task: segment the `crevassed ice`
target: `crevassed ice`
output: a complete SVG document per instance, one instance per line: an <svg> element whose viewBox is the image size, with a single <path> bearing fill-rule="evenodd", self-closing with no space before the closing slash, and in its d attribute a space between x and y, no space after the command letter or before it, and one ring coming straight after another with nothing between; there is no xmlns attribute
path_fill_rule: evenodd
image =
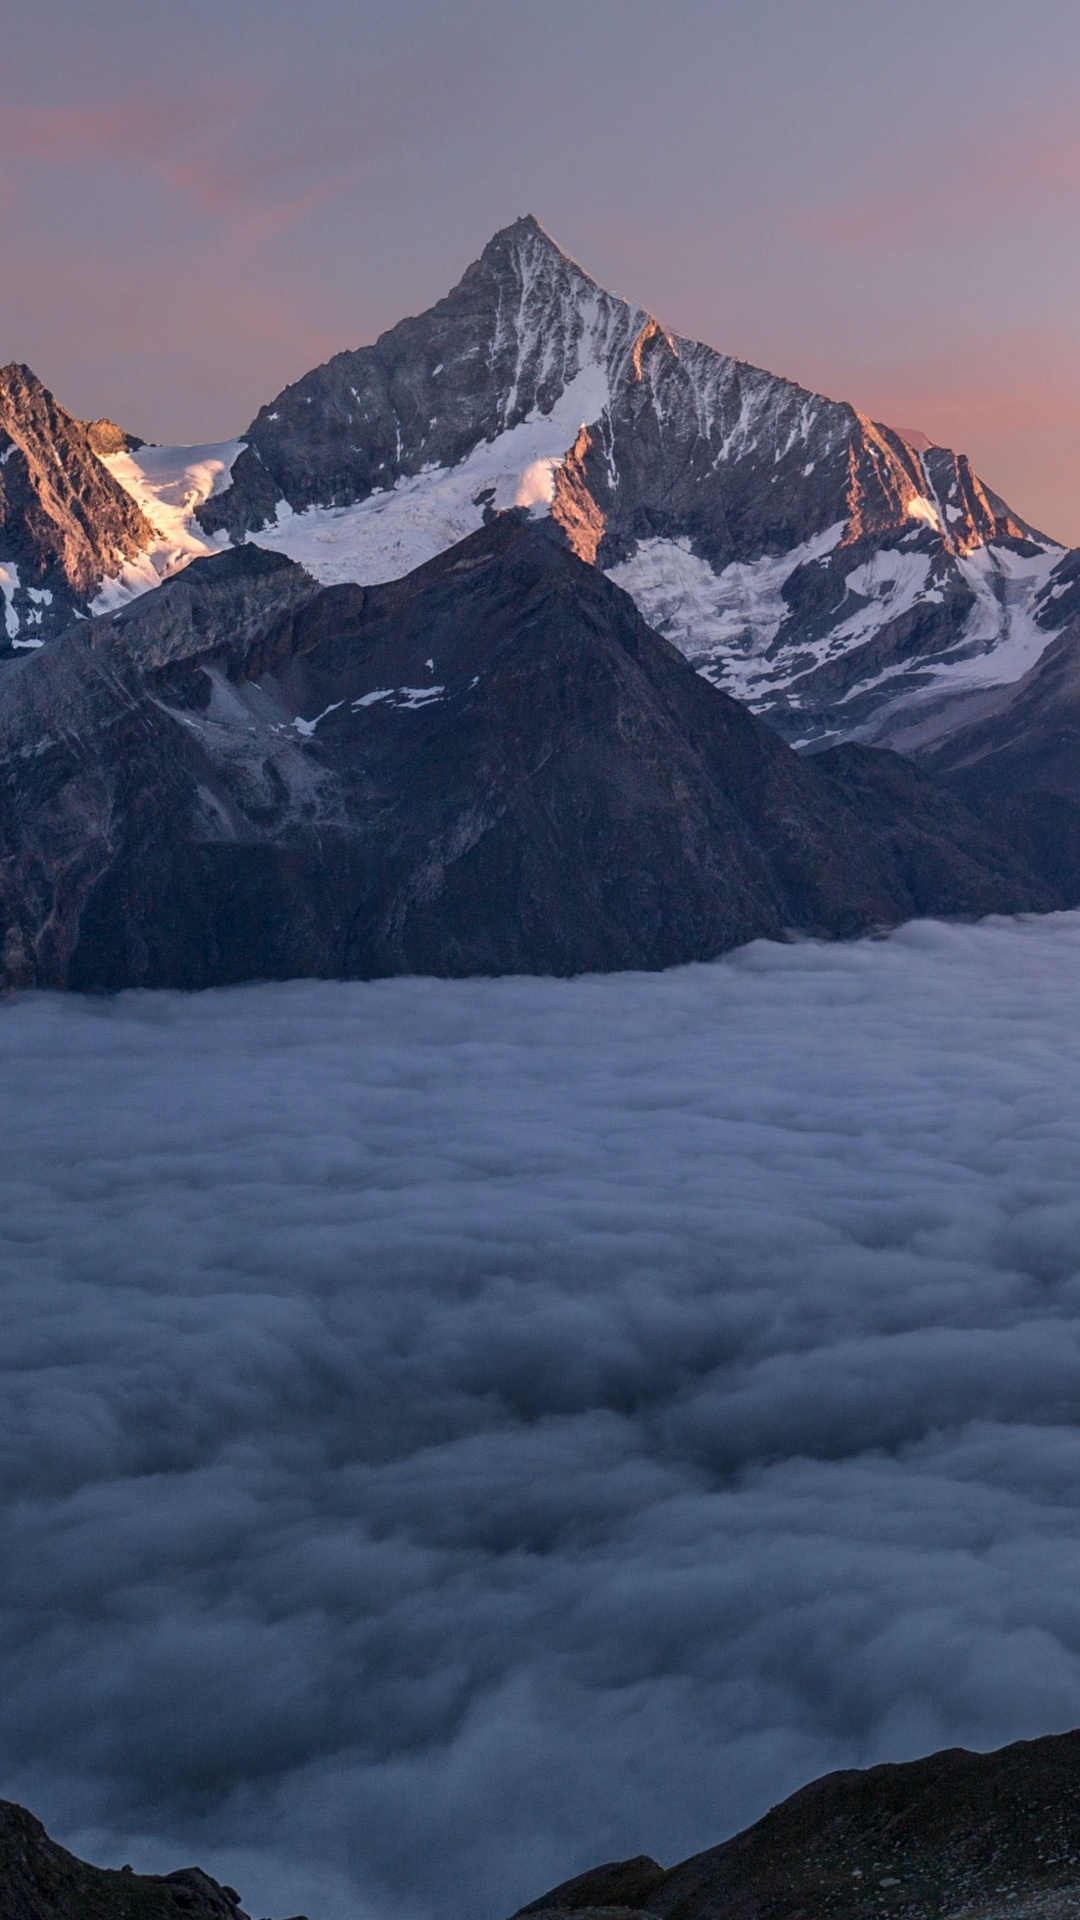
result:
<svg viewBox="0 0 1080 1920"><path fill-rule="evenodd" d="M631 594L644 616L695 663L711 661L722 651L734 675L741 662L754 661L772 643L790 610L783 596L782 587L799 566L825 558L838 545L847 523L842 520L787 553L747 563L732 563L717 574L703 558L692 553L689 538L653 538L640 542L631 559L609 570L609 577Z"/></svg>
<svg viewBox="0 0 1080 1920"><path fill-rule="evenodd" d="M646 619L684 652L697 667L747 704L763 704L792 670L787 647L776 660L763 659L790 613L782 588L797 568L833 552L845 529L843 521L783 555L732 564L717 574L684 538L643 540L630 560L610 570L609 576L631 594ZM1028 557L1004 547L985 547L954 561L976 599L955 648L919 666L933 684L944 679L957 689L1009 683L1022 676L1041 655L1054 635L1035 622L1035 603L1065 551L1055 546ZM930 584L932 557L889 547L873 555L846 575L846 590L860 603L816 642L793 635L791 650L798 653L800 670L862 644L877 631L918 604L941 599L941 592ZM912 669L907 661L861 679L851 698Z"/></svg>

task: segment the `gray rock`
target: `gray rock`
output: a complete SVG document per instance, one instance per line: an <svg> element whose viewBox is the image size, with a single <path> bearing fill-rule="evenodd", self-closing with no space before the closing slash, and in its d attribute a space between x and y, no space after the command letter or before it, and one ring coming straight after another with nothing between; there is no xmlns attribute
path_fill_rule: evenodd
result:
<svg viewBox="0 0 1080 1920"><path fill-rule="evenodd" d="M15 1803L0 1800L0 1920L247 1920L234 1889L223 1887L199 1868L185 1868L164 1876L135 1874L129 1866L114 1871L89 1865L56 1844L36 1818Z"/></svg>
<svg viewBox="0 0 1080 1920"><path fill-rule="evenodd" d="M967 703L944 737L935 736L923 746L917 731L908 746L926 768L949 780L974 798L1041 792L1080 800L1080 618L1074 618L1064 632L1055 639L1035 666L1013 686L992 689Z"/></svg>
<svg viewBox="0 0 1080 1920"><path fill-rule="evenodd" d="M708 684L642 620L629 597L540 526L509 513L404 580L377 588L319 588L298 566L250 544L200 562L118 616L76 626L50 647L0 668L0 977L9 985L198 987L262 977L582 971L664 966L713 956L757 936L783 938L790 929L847 936L923 913L974 915L1060 906L1077 876L1055 883L954 797L894 755L853 747L803 760L752 714Z"/></svg>
<svg viewBox="0 0 1080 1920"><path fill-rule="evenodd" d="M552 516L578 555L616 573L652 624L676 642L708 677L749 703L793 741L853 737L887 739L909 701L963 679L965 664L995 650L1011 631L1017 593L1049 593L1058 550L979 481L965 458L940 447L923 452L855 410L667 331L640 308L603 291L529 217L498 233L451 293L425 314L400 322L372 346L339 354L278 395L253 421L230 487L199 510L203 528L240 538L273 522L280 506L345 508L428 473L432 483L483 444L552 409L584 370L594 369L593 404L556 477ZM1009 557L1046 562L1028 587L1010 579Z"/></svg>

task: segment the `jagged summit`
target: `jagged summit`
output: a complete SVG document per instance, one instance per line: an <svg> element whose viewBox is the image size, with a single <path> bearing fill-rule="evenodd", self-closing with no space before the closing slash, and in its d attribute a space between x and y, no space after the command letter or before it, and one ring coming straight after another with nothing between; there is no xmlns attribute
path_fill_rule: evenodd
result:
<svg viewBox="0 0 1080 1920"><path fill-rule="evenodd" d="M526 213L497 231L486 244L480 257L483 262L493 264L507 247L537 240L565 261L571 259L532 213Z"/></svg>
<svg viewBox="0 0 1080 1920"><path fill-rule="evenodd" d="M34 647L88 606L104 579L135 558L153 541L153 530L129 494L100 463L92 430L63 407L28 366L14 361L0 370L0 589L3 633L10 648Z"/></svg>
<svg viewBox="0 0 1080 1920"><path fill-rule="evenodd" d="M763 713L790 738L885 737L914 698L921 709L986 682L1018 677L1041 653L1054 633L1053 572L1063 554L980 482L963 456L912 441L843 404L666 330L647 310L600 288L529 213L496 233L455 287L427 312L392 327L371 346L340 354L283 391L251 424L229 486L199 511L204 531L278 544L329 581L392 579L469 533L488 512L516 505L551 515L577 554L609 571L708 677Z"/></svg>
<svg viewBox="0 0 1080 1920"><path fill-rule="evenodd" d="M47 619L19 557L29 535L20 520L0 551L10 645L24 645L73 611L115 605L219 544L253 537L301 561L325 584L397 579L509 507L548 517L575 553L609 573L706 677L756 710L798 745L845 739L930 743L950 732L975 697L1022 680L1067 625L1073 598L1063 552L982 483L965 457L674 332L641 307L598 286L529 212L495 233L456 285L430 308L302 376L261 409L240 443L194 449L138 448L106 422L82 428L72 494L81 501L93 475L88 554L47 513L49 562L68 583L68 601ZM66 472L73 441L68 415L52 450ZM38 468L42 486L51 471L45 433Z"/></svg>

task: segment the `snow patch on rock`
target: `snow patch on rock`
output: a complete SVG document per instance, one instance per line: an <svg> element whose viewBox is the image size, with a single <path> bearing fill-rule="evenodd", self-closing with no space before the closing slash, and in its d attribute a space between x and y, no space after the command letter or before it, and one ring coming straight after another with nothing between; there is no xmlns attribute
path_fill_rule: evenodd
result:
<svg viewBox="0 0 1080 1920"><path fill-rule="evenodd" d="M610 402L607 369L594 361L580 371L547 415L534 412L525 421L477 447L454 468L431 468L344 508L312 507L298 514L281 501L276 522L251 536L259 545L279 551L303 565L321 584L373 584L399 578L479 529L487 512L523 506L542 516L554 496L555 477L583 425L594 424Z"/></svg>
<svg viewBox="0 0 1080 1920"><path fill-rule="evenodd" d="M609 570L609 577L631 594L646 620L679 648L704 676L753 708L766 710L794 676L865 644L888 625L921 604L941 603L944 594L932 581L933 560L928 553L896 547L880 549L845 575L845 588L856 605L816 641L797 629L778 648L776 643L791 610L782 590L798 568L827 558L837 547L847 524L842 522L784 554L730 565L717 574L685 538L642 540L629 560ZM924 685L883 709L872 731L876 738L904 707L938 695L943 685L957 691L1013 683L1032 667L1055 636L1034 617L1064 550L1053 545L1028 556L1000 544L955 556L955 565L976 599L955 646L920 663ZM839 706L911 673L911 661L903 660L861 677L856 687L836 700Z"/></svg>
<svg viewBox="0 0 1080 1920"><path fill-rule="evenodd" d="M18 567L13 561L0 564L0 592L4 599L4 618L7 637L14 642L19 632L20 619L14 603L19 586Z"/></svg>
<svg viewBox="0 0 1080 1920"><path fill-rule="evenodd" d="M103 464L138 504L159 537L147 550L103 583L89 610L95 614L110 613L182 569L194 559L219 551L228 543L226 535L205 536L194 517L197 508L229 484L233 464L246 443L240 440L192 447L144 446L135 452L123 451L103 457Z"/></svg>
<svg viewBox="0 0 1080 1920"><path fill-rule="evenodd" d="M693 553L689 538L642 540L629 560L609 570L609 577L631 594L643 616L711 679L721 679L727 691L752 702L754 685L770 673L759 664L790 612L782 588L799 567L825 559L841 540L847 522L840 521L788 552L747 563L732 563L717 574L703 558Z"/></svg>

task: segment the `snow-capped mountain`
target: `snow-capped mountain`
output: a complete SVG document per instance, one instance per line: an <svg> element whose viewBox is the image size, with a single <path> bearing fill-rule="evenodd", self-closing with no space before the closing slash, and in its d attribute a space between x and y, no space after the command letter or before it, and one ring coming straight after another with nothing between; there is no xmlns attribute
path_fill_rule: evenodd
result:
<svg viewBox="0 0 1080 1920"><path fill-rule="evenodd" d="M99 444L20 369L53 413L55 462L84 511L85 553L55 513L32 566L17 511L0 522L0 574L11 646L27 646L76 612L111 610L203 554L249 538L299 561L323 584L395 580L476 530L493 512L514 507L552 519L577 555L603 568L708 679L755 709L798 745L853 738L920 751L950 731L975 696L1021 681L1069 622L1074 597L1066 552L1024 522L978 480L965 457L872 422L856 410L669 332L643 309L600 288L528 217L499 232L453 290L425 314L399 322L372 346L338 354L264 406L241 440L202 448L141 447L120 436ZM18 477L33 406L0 399L0 456ZM48 430L40 429L37 472L50 472Z"/></svg>
<svg viewBox="0 0 1080 1920"><path fill-rule="evenodd" d="M147 446L106 419L84 422L67 411L29 368L15 362L0 370L0 655L33 650L77 619L112 610L153 587L192 560L228 543L224 535L210 540L194 520L194 511L224 482L241 444L179 450Z"/></svg>
<svg viewBox="0 0 1080 1920"><path fill-rule="evenodd" d="M604 292L528 217L497 234L454 290L425 314L401 322L370 347L340 354L280 394L251 424L227 485L197 513L204 533L255 538L300 560L323 581L394 579L473 530L490 511L515 505L556 519L577 554L603 567L707 677L763 714L791 739L891 738L917 706L924 735L935 710L942 729L956 695L1020 678L1059 630L1055 575L1064 551L1021 520L974 475L966 458L873 423L856 410L670 333L640 307Z"/></svg>

